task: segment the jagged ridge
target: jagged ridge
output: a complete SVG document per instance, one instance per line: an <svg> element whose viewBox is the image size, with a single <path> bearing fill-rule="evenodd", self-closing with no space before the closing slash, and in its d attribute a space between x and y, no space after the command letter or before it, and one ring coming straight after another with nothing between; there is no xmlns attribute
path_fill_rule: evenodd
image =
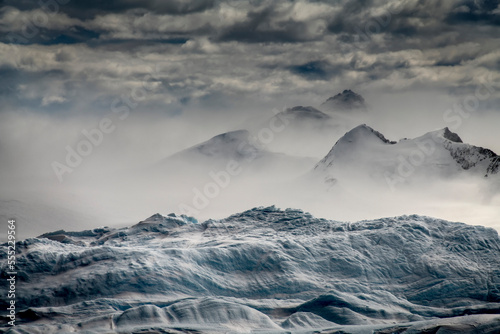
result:
<svg viewBox="0 0 500 334"><path fill-rule="evenodd" d="M496 230L413 215L349 223L320 219L296 209L280 210L274 207L251 209L221 220L209 220L202 223L185 216L156 214L132 227L119 229L105 228L79 232L59 231L17 243L18 253L18 303L20 326L30 333L46 333L57 332L46 319L52 319L63 331L86 330L97 333L107 328L107 332L158 328L210 330L245 332L252 328L269 330L341 327L346 330L353 325L419 321L434 318L451 318L469 314L488 314L500 311L500 241ZM132 293L136 299L116 299ZM0 252L0 259L4 260L7 255L4 247Z"/></svg>

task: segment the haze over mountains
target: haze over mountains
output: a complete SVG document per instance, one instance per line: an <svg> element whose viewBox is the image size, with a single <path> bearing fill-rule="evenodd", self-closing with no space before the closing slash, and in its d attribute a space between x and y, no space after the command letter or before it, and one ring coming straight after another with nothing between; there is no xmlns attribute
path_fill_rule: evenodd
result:
<svg viewBox="0 0 500 334"><path fill-rule="evenodd" d="M459 136L446 128L430 132L414 139L403 139L398 142L388 140L379 132L363 124L346 133L333 147L329 153L315 166L315 170L324 173L326 178L331 178L335 175L359 173L355 177L385 182L392 187L399 183L422 182L431 182L437 179L449 179L467 175L488 178L498 178L498 171L500 164L500 157L490 150L463 143Z"/></svg>
<svg viewBox="0 0 500 334"><path fill-rule="evenodd" d="M500 132L500 3L492 0L403 1L323 0L115 0L111 1L51 0L33 1L1 0L0 9L0 216L5 230L0 235L0 291L16 285L16 328L7 328L6 303L15 298L0 298L0 331L15 334L83 333L88 334L218 334L222 333L331 334L443 334L456 333L499 334ZM7 239L11 218L16 218L16 280L7 275Z"/></svg>
<svg viewBox="0 0 500 334"><path fill-rule="evenodd" d="M318 333L427 333L442 330L492 334L500 331L500 238L494 229L451 222L430 216L496 227L500 216L500 157L489 149L464 143L460 135L447 127L412 138L393 140L363 122L371 110L357 107L362 97L351 91L345 91L317 107L298 106L285 109L242 128L219 134L171 154L114 175L104 173L102 178L83 179L95 198L101 198L108 211L91 210L85 218L79 212L86 212L81 202L70 211L60 207L24 205L22 201L2 203L9 209L22 208L24 221L47 220L47 208L52 209L54 220L68 219L74 224L83 224L93 215L108 225L129 225L123 228L105 226L88 230L65 228L18 242L17 329L0 329L1 333L65 333L69 332L104 333ZM174 208L168 216L156 214L136 224L114 218L113 210L130 221L133 212L155 212L157 208ZM7 253L2 249L0 259L6 259ZM429 215L407 215L413 212Z"/></svg>
<svg viewBox="0 0 500 334"><path fill-rule="evenodd" d="M316 215L333 219L356 220L418 212L426 215L497 227L500 210L498 157L493 151L462 142L460 136L448 128L432 131L412 139L386 138L366 122L374 118L369 108L358 108L364 98L350 90L344 90L317 106L297 106L275 111L273 116L267 115L242 124L230 131L203 139L191 146L164 156L158 156L152 161L134 159L134 168L125 165L108 172L100 166L90 174L85 174L86 163L72 174L64 175L68 180L58 186L43 190L45 185L40 186L41 192L61 199L57 204L45 205L42 197L35 197L31 193L11 197L5 196L0 204L3 212L11 212L24 220L49 222L20 232L21 236L34 236L58 227L63 220L74 226L98 226L110 223L128 225L138 218L163 209L195 216L199 219L220 218L245 209L249 206L276 205L283 207L299 207ZM330 101L342 101L342 106L333 106ZM161 131L154 131L150 136L159 136ZM58 219L54 217L67 217L70 212L73 218Z"/></svg>
<svg viewBox="0 0 500 334"><path fill-rule="evenodd" d="M296 106L285 110L249 129L225 133L163 160L155 181L159 182L168 169L168 165L184 161L185 165L177 170L195 169L193 173L175 173L177 182L184 177L184 183L190 186L187 196L179 205L181 213L210 218L205 212L217 212L211 208L230 207L234 201L238 210L244 210L243 202L253 205L266 204L278 204L283 207L302 207L322 216L328 216L333 212L341 219L367 219L374 216L403 214L406 207L413 212L423 207L426 213L438 216L451 205L461 206L463 210L457 211L453 218L467 220L495 223L499 212L495 205L499 200L500 179L498 172L499 158L492 150L464 143L459 135L446 128L429 132L413 139L404 138L398 141L386 139L383 134L364 124L358 125L368 110L350 112L343 109L321 111L314 107ZM346 103L352 99L355 106L363 98L352 91L346 91L335 96ZM227 172L226 167L234 162L239 171L235 176ZM321 145L325 146L323 158L314 157L315 150ZM365 208L359 215L353 214L361 204ZM480 215L470 209L477 204L481 211ZM436 200L444 203L442 207L435 206ZM285 154L280 151L280 147L288 147ZM376 199L384 199L383 203L377 203Z"/></svg>

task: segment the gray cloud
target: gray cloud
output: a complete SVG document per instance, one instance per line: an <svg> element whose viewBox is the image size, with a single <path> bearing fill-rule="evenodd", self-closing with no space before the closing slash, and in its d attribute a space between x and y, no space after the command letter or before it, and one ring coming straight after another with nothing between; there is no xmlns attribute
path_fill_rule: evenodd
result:
<svg viewBox="0 0 500 334"><path fill-rule="evenodd" d="M69 112L84 104L103 109L116 97L131 91L146 74L145 68L159 65L162 69L158 79L158 86L140 107L158 110L172 108L182 110L190 106L217 105L232 106L227 101L288 99L292 101L307 95L322 99L334 93L330 87L363 87L381 90L439 89L445 94L476 83L473 74L476 68L491 70L493 77L498 77L498 41L492 37L500 31L494 20L499 11L494 1L478 1L446 0L439 3L425 0L404 2L368 0L328 1L175 1L163 2L113 1L105 3L72 1L60 6L60 11L50 14L51 20L14 50L7 36L11 33L21 36L26 29L25 20L32 21L42 10L30 1L2 1L0 28L3 33L0 65L10 81L2 86L2 99L12 104L29 105L33 108L62 108ZM477 29L463 13L477 16ZM45 73L65 73L58 76ZM329 82L327 87L320 83Z"/></svg>
<svg viewBox="0 0 500 334"><path fill-rule="evenodd" d="M447 21L452 24L482 24L500 26L500 14L498 1L494 0L485 0L473 1L467 0L457 3L453 11L448 14Z"/></svg>
<svg viewBox="0 0 500 334"><path fill-rule="evenodd" d="M150 11L162 14L177 15L183 15L193 13L206 11L215 5L215 0L171 0L167 1L155 0L110 0L105 2L98 0L73 0L69 1L60 1L59 7L62 12L74 17L81 19L86 19L93 18L98 15L102 15L108 13L119 13L131 10L141 10ZM6 6L10 6L24 10L30 10L40 8L40 3L28 0L3 0L1 5Z"/></svg>
<svg viewBox="0 0 500 334"><path fill-rule="evenodd" d="M250 43L272 42L277 43L290 43L306 41L315 38L307 34L307 23L288 18L280 18L279 13L273 4L262 9L248 12L246 18L242 21L222 29L219 36L220 41L236 41Z"/></svg>

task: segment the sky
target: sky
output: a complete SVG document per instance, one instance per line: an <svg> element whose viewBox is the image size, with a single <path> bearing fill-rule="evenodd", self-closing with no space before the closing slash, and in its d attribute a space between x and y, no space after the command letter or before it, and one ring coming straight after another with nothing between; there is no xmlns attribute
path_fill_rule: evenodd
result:
<svg viewBox="0 0 500 334"><path fill-rule="evenodd" d="M67 193L86 184L89 179L106 180L118 170L132 170L154 162L223 132L245 127L250 122L272 116L275 111L298 105L318 106L329 97L348 88L364 96L370 111L369 123L389 138L415 137L429 131L448 126L467 142L500 152L498 126L500 118L500 2L491 0L395 1L344 0L290 1L253 0L239 1L205 0L114 0L108 1L86 0L0 0L0 178L2 185L3 214L9 216L6 201L19 207L61 203L68 200ZM99 129L103 134L86 158L61 181L54 170L54 161L63 162L67 155L67 147L75 147L93 129ZM320 159L333 142L312 147L310 156ZM84 209L100 216L92 200ZM47 189L63 189L61 193L48 195ZM75 205L83 205L79 196L74 196Z"/></svg>

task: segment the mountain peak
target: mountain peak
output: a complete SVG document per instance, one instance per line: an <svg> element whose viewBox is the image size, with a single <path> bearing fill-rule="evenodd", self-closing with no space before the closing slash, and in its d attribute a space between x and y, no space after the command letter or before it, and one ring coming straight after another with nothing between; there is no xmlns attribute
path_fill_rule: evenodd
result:
<svg viewBox="0 0 500 334"><path fill-rule="evenodd" d="M139 223L147 222L158 221L162 221L165 217L160 214L161 213L156 213L145 220Z"/></svg>
<svg viewBox="0 0 500 334"><path fill-rule="evenodd" d="M355 154L358 148L366 149L369 147L381 145L393 145L397 142L386 139L384 135L365 124L362 124L349 131L337 141L330 151L315 167L315 169L320 169L330 167L338 157Z"/></svg>
<svg viewBox="0 0 500 334"><path fill-rule="evenodd" d="M421 137L429 136L433 136L432 137L444 139L444 141L447 141L455 143L463 143L462 139L460 138L458 134L451 131L450 131L448 127L446 127L438 130L432 131L425 134Z"/></svg>
<svg viewBox="0 0 500 334"><path fill-rule="evenodd" d="M462 139L460 138L458 134L455 133L450 131L448 127L447 127L443 129L443 137L453 142L462 143L463 143Z"/></svg>
<svg viewBox="0 0 500 334"><path fill-rule="evenodd" d="M260 150L249 142L249 137L250 133L246 130L237 130L220 134L196 146L192 147L189 151L195 151L206 156L219 157L241 157L247 154L256 154ZM242 151L243 147L246 151Z"/></svg>
<svg viewBox="0 0 500 334"><path fill-rule="evenodd" d="M280 113L286 117L290 117L297 120L325 120L330 119L330 116L313 107L309 106L294 106L296 107L289 108L284 111Z"/></svg>
<svg viewBox="0 0 500 334"><path fill-rule="evenodd" d="M365 124L361 124L346 133L338 142L344 141L345 142L357 142L357 141L375 137L387 144L394 144L397 142L386 139L384 135Z"/></svg>
<svg viewBox="0 0 500 334"><path fill-rule="evenodd" d="M240 130L230 131L215 136L203 142L176 153L164 159L162 163L172 164L173 163L190 161L191 166L197 166L201 163L189 159L207 158L211 159L210 163L223 161L224 163L228 159L233 159L237 161L247 157L256 157L261 155L264 151L255 145L251 138L249 130ZM205 160L201 165L208 162L210 160Z"/></svg>
<svg viewBox="0 0 500 334"><path fill-rule="evenodd" d="M464 170L469 170L479 176L486 176L497 174L500 169L500 157L490 150L464 143L460 137L448 128L432 131L413 139L405 139L397 143L386 139L383 135L365 124L362 124L351 130L338 140L328 154L316 165L315 169L327 171L330 178L337 179L345 170L351 173L356 170L359 175L367 175L383 182L387 180L387 175L395 175L400 176L407 172L401 172L405 163L410 171L403 181L413 174L417 177L444 176L459 175ZM415 160L417 156L421 156L421 160Z"/></svg>
<svg viewBox="0 0 500 334"><path fill-rule="evenodd" d="M247 139L248 135L249 135L249 131L244 129L240 129L242 130L237 130L224 133L218 135L213 137L208 141L223 141L227 142Z"/></svg>
<svg viewBox="0 0 500 334"><path fill-rule="evenodd" d="M327 99L321 106L327 106L333 109L338 110L346 110L361 109L365 109L366 107L364 98L360 95L349 89L347 89Z"/></svg>

